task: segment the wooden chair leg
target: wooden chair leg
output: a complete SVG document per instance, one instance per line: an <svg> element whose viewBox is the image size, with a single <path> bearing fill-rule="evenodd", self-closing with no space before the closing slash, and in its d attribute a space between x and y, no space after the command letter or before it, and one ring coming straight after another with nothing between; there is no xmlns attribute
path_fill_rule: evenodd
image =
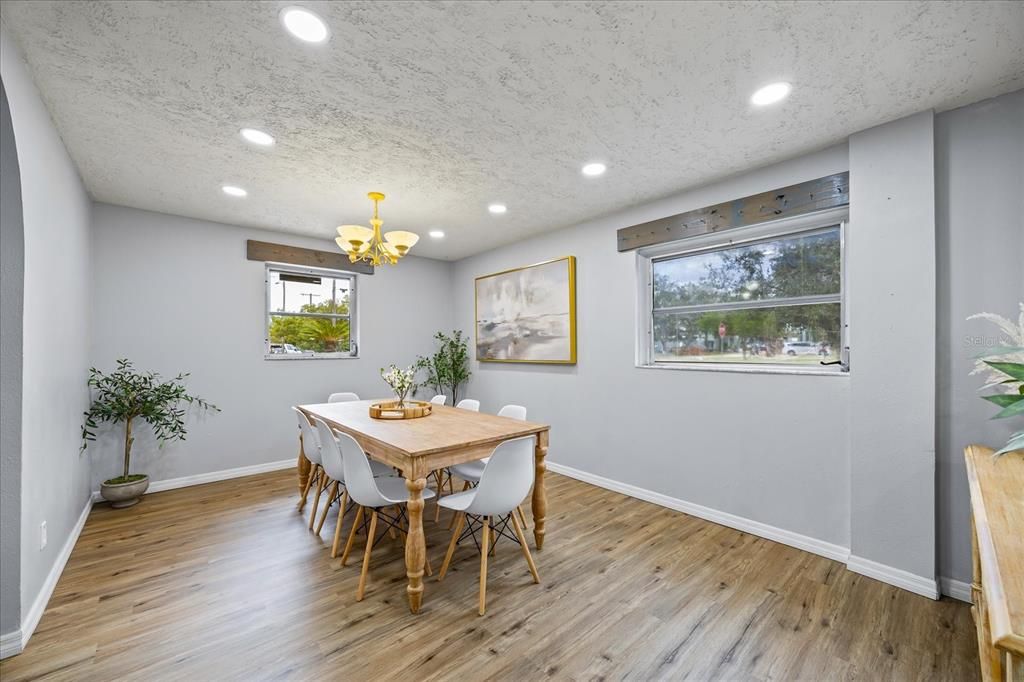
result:
<svg viewBox="0 0 1024 682"><path fill-rule="evenodd" d="M540 583L539 575L533 559L528 547L523 529L513 513L512 520L515 532L519 540L522 551L527 562L535 583Z"/></svg>
<svg viewBox="0 0 1024 682"><path fill-rule="evenodd" d="M308 528L311 531L313 528L320 499L325 483L326 475L318 468L319 476L318 474L317 488L313 503Z"/></svg>
<svg viewBox="0 0 1024 682"><path fill-rule="evenodd" d="M434 521L436 524L439 520L441 506L439 504L442 494L444 484L443 481L443 477L444 469L433 472L437 481L437 495L435 499L435 512Z"/></svg>
<svg viewBox="0 0 1024 682"><path fill-rule="evenodd" d="M331 552L331 557L332 559L337 557L340 544L341 533L348 497L346 488L342 493L334 537Z"/></svg>
<svg viewBox="0 0 1024 682"><path fill-rule="evenodd" d="M337 497L339 483L335 480L331 485L328 493L327 502L325 505L319 521L314 532L318 535L320 534L330 508Z"/></svg>
<svg viewBox="0 0 1024 682"><path fill-rule="evenodd" d="M486 592L487 570L488 565L490 517L483 517L483 523L481 545L481 557L479 587L479 615L485 615Z"/></svg>
<svg viewBox="0 0 1024 682"><path fill-rule="evenodd" d="M464 483L462 490L463 491L470 489L471 485L468 481ZM448 525L448 529L451 529L455 521L455 517L454 514Z"/></svg>
<svg viewBox="0 0 1024 682"><path fill-rule="evenodd" d="M388 535L391 540L397 540L399 536L394 525L389 526L387 531ZM392 508L397 517L398 514L400 514L400 507L396 505Z"/></svg>
<svg viewBox="0 0 1024 682"><path fill-rule="evenodd" d="M518 513L521 524L524 531L528 528L528 524L524 513L521 505L516 507L516 512Z"/></svg>
<svg viewBox="0 0 1024 682"><path fill-rule="evenodd" d="M312 470L307 478L300 499L296 509L301 513L306 505L308 496L314 477L314 473Z"/></svg>
<svg viewBox="0 0 1024 682"><path fill-rule="evenodd" d="M371 516L370 526L367 535L367 539L362 568L356 596L356 601L363 601L365 585L375 534L378 516L378 512L374 509Z"/></svg>
<svg viewBox="0 0 1024 682"><path fill-rule="evenodd" d="M465 521L465 514L462 512L455 512L453 518L455 524L455 528L443 563L438 576L439 581L443 580L449 566L454 553L458 538L462 531Z"/></svg>
<svg viewBox="0 0 1024 682"><path fill-rule="evenodd" d="M353 524L348 537L341 561L342 566L345 566L355 538L356 532L362 521L364 514L364 508L360 505L357 510Z"/></svg>

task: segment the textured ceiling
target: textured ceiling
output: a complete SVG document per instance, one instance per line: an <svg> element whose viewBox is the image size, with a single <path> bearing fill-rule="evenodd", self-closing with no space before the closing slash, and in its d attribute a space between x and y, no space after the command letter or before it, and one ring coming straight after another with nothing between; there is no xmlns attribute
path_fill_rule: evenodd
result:
<svg viewBox="0 0 1024 682"><path fill-rule="evenodd" d="M338 223L367 222L371 206L364 193L377 188L389 194L381 209L386 229L409 229L424 237L413 253L440 258L457 258L835 143L855 131L928 108L947 109L1024 86L1024 6L1022 2L746 3L619 3L233 2L53 2L5 0L0 11L9 32L14 35L90 192L97 200L205 219L329 237ZM277 12L291 3L312 8L327 20L333 37L324 45L301 44L282 31ZM781 105L754 111L747 100L756 87L779 79L794 83L793 95ZM265 129L279 140L270 150L248 146L236 133L243 125ZM609 172L597 179L582 178L579 166L589 160L607 161ZM218 189L225 183L246 187L250 197L232 200ZM494 217L485 209L490 202L506 202L508 214ZM448 238L434 242L425 232L444 229Z"/></svg>

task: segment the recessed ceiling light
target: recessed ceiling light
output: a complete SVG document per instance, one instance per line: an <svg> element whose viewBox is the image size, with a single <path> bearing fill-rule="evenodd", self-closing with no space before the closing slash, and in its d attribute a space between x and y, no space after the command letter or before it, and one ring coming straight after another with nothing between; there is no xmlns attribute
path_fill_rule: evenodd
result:
<svg viewBox="0 0 1024 682"><path fill-rule="evenodd" d="M757 90L751 97L751 103L757 106L763 106L772 104L781 101L789 95L791 91L791 85L786 82L777 82L765 86Z"/></svg>
<svg viewBox="0 0 1024 682"><path fill-rule="evenodd" d="M237 197L244 197L248 194L246 190L242 188L236 186L228 185L223 185L222 190L226 195Z"/></svg>
<svg viewBox="0 0 1024 682"><path fill-rule="evenodd" d="M488 207L489 212L493 214L503 214L507 212L507 207L503 204L494 203L496 204L490 204Z"/></svg>
<svg viewBox="0 0 1024 682"><path fill-rule="evenodd" d="M275 142L274 138L266 132L251 128L244 128L240 130L241 136L246 140L254 144L262 146L272 146Z"/></svg>
<svg viewBox="0 0 1024 682"><path fill-rule="evenodd" d="M325 41L329 34L327 26L323 20L316 14L302 7L292 6L282 10L280 14L281 21L286 30L299 39L305 42L318 43Z"/></svg>
<svg viewBox="0 0 1024 682"><path fill-rule="evenodd" d="M445 234L442 230L432 230L428 233L430 237L437 239L444 238Z"/></svg>
<svg viewBox="0 0 1024 682"><path fill-rule="evenodd" d="M606 170L606 165L602 163L597 162L593 163L588 163L582 167L582 173L586 176L594 177L602 175Z"/></svg>

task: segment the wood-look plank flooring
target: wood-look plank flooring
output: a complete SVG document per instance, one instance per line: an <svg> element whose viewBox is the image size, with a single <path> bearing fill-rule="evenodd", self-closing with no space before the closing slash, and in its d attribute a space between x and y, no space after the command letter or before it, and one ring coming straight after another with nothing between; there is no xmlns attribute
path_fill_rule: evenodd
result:
<svg viewBox="0 0 1024 682"><path fill-rule="evenodd" d="M947 599L935 602L850 572L837 562L550 473L548 531L544 550L535 554L542 584L534 585L519 549L503 540L490 563L487 616L477 616L478 557L470 544L460 546L444 583L428 578L421 614L408 613L402 545L386 537L375 549L364 602L354 601L360 561L345 566L329 558L333 510L319 540L294 508L297 497L295 472L284 471L155 494L128 510L95 507L32 640L21 655L0 662L2 680L249 680L532 679L971 680L978 678L977 653L968 605ZM425 525L432 565L440 566L448 540L446 511L436 525L428 502ZM361 557L362 537L353 552Z"/></svg>

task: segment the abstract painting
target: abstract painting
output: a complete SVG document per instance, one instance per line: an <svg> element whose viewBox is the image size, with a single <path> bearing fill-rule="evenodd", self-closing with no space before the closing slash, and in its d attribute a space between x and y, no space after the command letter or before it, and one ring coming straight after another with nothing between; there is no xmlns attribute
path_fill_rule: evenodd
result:
<svg viewBox="0 0 1024 682"><path fill-rule="evenodd" d="M567 257L476 278L476 356L479 361L576 364L575 256Z"/></svg>

